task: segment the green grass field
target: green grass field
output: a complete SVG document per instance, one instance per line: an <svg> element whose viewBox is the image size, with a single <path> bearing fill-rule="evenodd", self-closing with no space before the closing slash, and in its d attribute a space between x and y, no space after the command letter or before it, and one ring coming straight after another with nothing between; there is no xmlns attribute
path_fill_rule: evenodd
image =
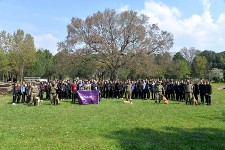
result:
<svg viewBox="0 0 225 150"><path fill-rule="evenodd" d="M121 99L109 99L111 100L102 99L99 105L85 105L71 104L69 100L62 101L60 106L55 106L49 105L49 101L44 101L39 107L23 105L10 105L11 97L0 97L0 150L9 149L33 149L64 149L75 150L79 149L88 150L112 150L110 149L126 150L137 149L135 150L150 149L160 149L164 150L169 149L190 149L203 150L210 149L215 150L225 150L225 90L218 90L216 89L224 84L213 84L212 106L201 105L195 106L186 105L182 102L170 101L170 105L159 104L155 104L153 100L134 100L134 104L123 104Z"/></svg>

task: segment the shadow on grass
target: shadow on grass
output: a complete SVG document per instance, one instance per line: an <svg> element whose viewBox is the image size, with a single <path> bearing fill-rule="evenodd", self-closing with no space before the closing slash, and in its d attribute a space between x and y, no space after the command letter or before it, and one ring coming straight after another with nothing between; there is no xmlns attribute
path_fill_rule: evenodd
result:
<svg viewBox="0 0 225 150"><path fill-rule="evenodd" d="M222 149L220 150L225 149L225 130L223 130L212 128L193 128L195 129L185 128L165 127L159 131L151 129L145 128L135 128L130 130L128 129L112 132L111 135L107 135L107 138L113 139L118 141L120 149L129 150L133 149L137 150L154 149L180 149L205 149Z"/></svg>

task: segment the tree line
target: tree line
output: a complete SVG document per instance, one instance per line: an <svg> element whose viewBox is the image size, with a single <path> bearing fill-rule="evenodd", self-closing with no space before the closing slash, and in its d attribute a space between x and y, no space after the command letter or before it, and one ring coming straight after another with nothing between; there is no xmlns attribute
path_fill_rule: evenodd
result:
<svg viewBox="0 0 225 150"><path fill-rule="evenodd" d="M34 40L30 34L26 34L23 30L19 29L12 34L5 31L0 31L0 72L2 80L16 79L21 81L26 76L36 76L50 79L48 80L71 78L84 78L89 79L93 78L100 79L109 79L113 80L120 79L134 79L157 78L177 79L198 78L207 78L213 80L219 81L223 79L223 72L225 65L225 52L217 53L213 51L207 50L202 51L198 50L193 47L189 48L184 47L178 52L174 54L169 50L173 47L173 34L160 29L157 24L148 24L149 18L141 13L140 15L134 11L125 11L119 13L111 9L107 9L102 12L98 12L91 15L84 19L76 18L72 18L70 23L67 27L68 34L64 41L58 43L58 52L55 56L48 49L35 49Z"/></svg>

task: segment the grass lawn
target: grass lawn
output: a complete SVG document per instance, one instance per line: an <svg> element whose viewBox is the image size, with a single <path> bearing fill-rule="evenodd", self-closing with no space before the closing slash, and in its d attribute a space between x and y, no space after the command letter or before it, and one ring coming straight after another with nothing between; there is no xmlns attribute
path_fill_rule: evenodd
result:
<svg viewBox="0 0 225 150"><path fill-rule="evenodd" d="M129 150L134 149L138 150L147 149L160 149L164 150L169 149L196 149L203 150L210 149L215 150L225 150L225 90L218 90L217 88L225 84L213 84L212 106L201 105L195 106L186 105L182 102L170 101L170 105L159 104L155 104L153 100L134 100L134 104L123 104L121 99L102 99L99 105L85 105L71 104L69 100L62 101L60 106L55 106L49 105L49 101L44 101L39 107L23 105L24 104L14 105L10 104L12 97L0 97L0 149L33 149L61 149L65 150L69 149L74 150L80 149L87 150L109 150L114 149Z"/></svg>

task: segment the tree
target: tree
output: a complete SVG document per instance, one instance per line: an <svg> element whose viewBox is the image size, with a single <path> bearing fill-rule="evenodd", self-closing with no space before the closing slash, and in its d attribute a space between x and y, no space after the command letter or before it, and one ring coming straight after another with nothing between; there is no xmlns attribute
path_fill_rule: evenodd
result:
<svg viewBox="0 0 225 150"><path fill-rule="evenodd" d="M194 59L192 64L193 76L199 78L203 78L206 76L207 68L207 63L208 65L207 60L205 57L206 56L196 56Z"/></svg>
<svg viewBox="0 0 225 150"><path fill-rule="evenodd" d="M173 61L182 60L186 60L180 52L177 52L173 57Z"/></svg>
<svg viewBox="0 0 225 150"><path fill-rule="evenodd" d="M217 68L213 68L208 75L209 80L212 80L216 82L219 82L223 80L223 70Z"/></svg>
<svg viewBox="0 0 225 150"><path fill-rule="evenodd" d="M8 53L10 48L11 50L11 44L12 36L8 33L5 32L7 31L1 31L0 34L0 67L1 65L0 70L0 74L2 74L3 80L4 81L6 75L8 75L9 70L10 72L9 61L9 55Z"/></svg>
<svg viewBox="0 0 225 150"><path fill-rule="evenodd" d="M191 64L193 60L197 53L198 55L199 51L197 50L193 47L192 47L189 49L188 49L185 47L181 49L180 52L185 59L190 63L188 64Z"/></svg>
<svg viewBox="0 0 225 150"><path fill-rule="evenodd" d="M148 17L143 14L139 15L134 11L125 11L118 14L115 10L107 9L103 12L98 12L88 17L84 20L77 18L72 18L71 23L67 27L68 35L65 41L58 43L59 49L60 50L68 49L70 51L76 51L77 48L81 48L83 50L83 54L99 54L103 57L97 59L98 61L104 63L110 71L110 79L116 79L118 75L118 69L124 66L141 53L148 54L155 52L160 52L169 50L173 45L173 38L172 34L165 31L161 31L156 24L150 25L148 23Z"/></svg>
<svg viewBox="0 0 225 150"><path fill-rule="evenodd" d="M206 50L202 52L198 55L201 56L205 56L205 58L206 58L208 63L207 70L211 70L211 69L216 67L217 58L216 53L217 52ZM217 60L220 61L220 59Z"/></svg>
<svg viewBox="0 0 225 150"><path fill-rule="evenodd" d="M9 63L8 54L3 52L4 51L0 50L0 66L1 66L0 70L0 74L2 74L3 79L3 83L5 79L5 76L8 72L10 68L9 67Z"/></svg>
<svg viewBox="0 0 225 150"><path fill-rule="evenodd" d="M187 59L184 58L184 55L181 54L181 52L177 52L173 57L173 62L170 67L171 68L170 70L171 74L174 78L181 79L185 79L190 78L191 72L190 64Z"/></svg>
<svg viewBox="0 0 225 150"><path fill-rule="evenodd" d="M19 75L21 81L23 80L24 74L24 70L26 70L29 66L33 64L35 60L35 50L34 41L33 37L29 34L25 34L23 30L20 29L15 32L14 33L12 38L13 40L12 47L13 48L9 50L10 56L10 64L12 68L14 73L17 75Z"/></svg>
<svg viewBox="0 0 225 150"><path fill-rule="evenodd" d="M36 76L44 78L51 78L55 72L55 68L54 61L53 57L54 57L50 51L46 49L38 49L35 53L35 61L33 65L29 66L30 67L26 69L25 74L28 76Z"/></svg>
<svg viewBox="0 0 225 150"><path fill-rule="evenodd" d="M164 53L158 54L155 59L156 65L156 77L160 77L162 78L167 77L165 78L169 77L168 78L170 77L169 72L170 67L171 69L172 58L170 54L171 53L166 52Z"/></svg>
<svg viewBox="0 0 225 150"><path fill-rule="evenodd" d="M185 79L190 78L191 72L190 66L188 62L184 60L179 60L175 62L176 66L175 64L176 76L177 74L176 78L179 79Z"/></svg>

